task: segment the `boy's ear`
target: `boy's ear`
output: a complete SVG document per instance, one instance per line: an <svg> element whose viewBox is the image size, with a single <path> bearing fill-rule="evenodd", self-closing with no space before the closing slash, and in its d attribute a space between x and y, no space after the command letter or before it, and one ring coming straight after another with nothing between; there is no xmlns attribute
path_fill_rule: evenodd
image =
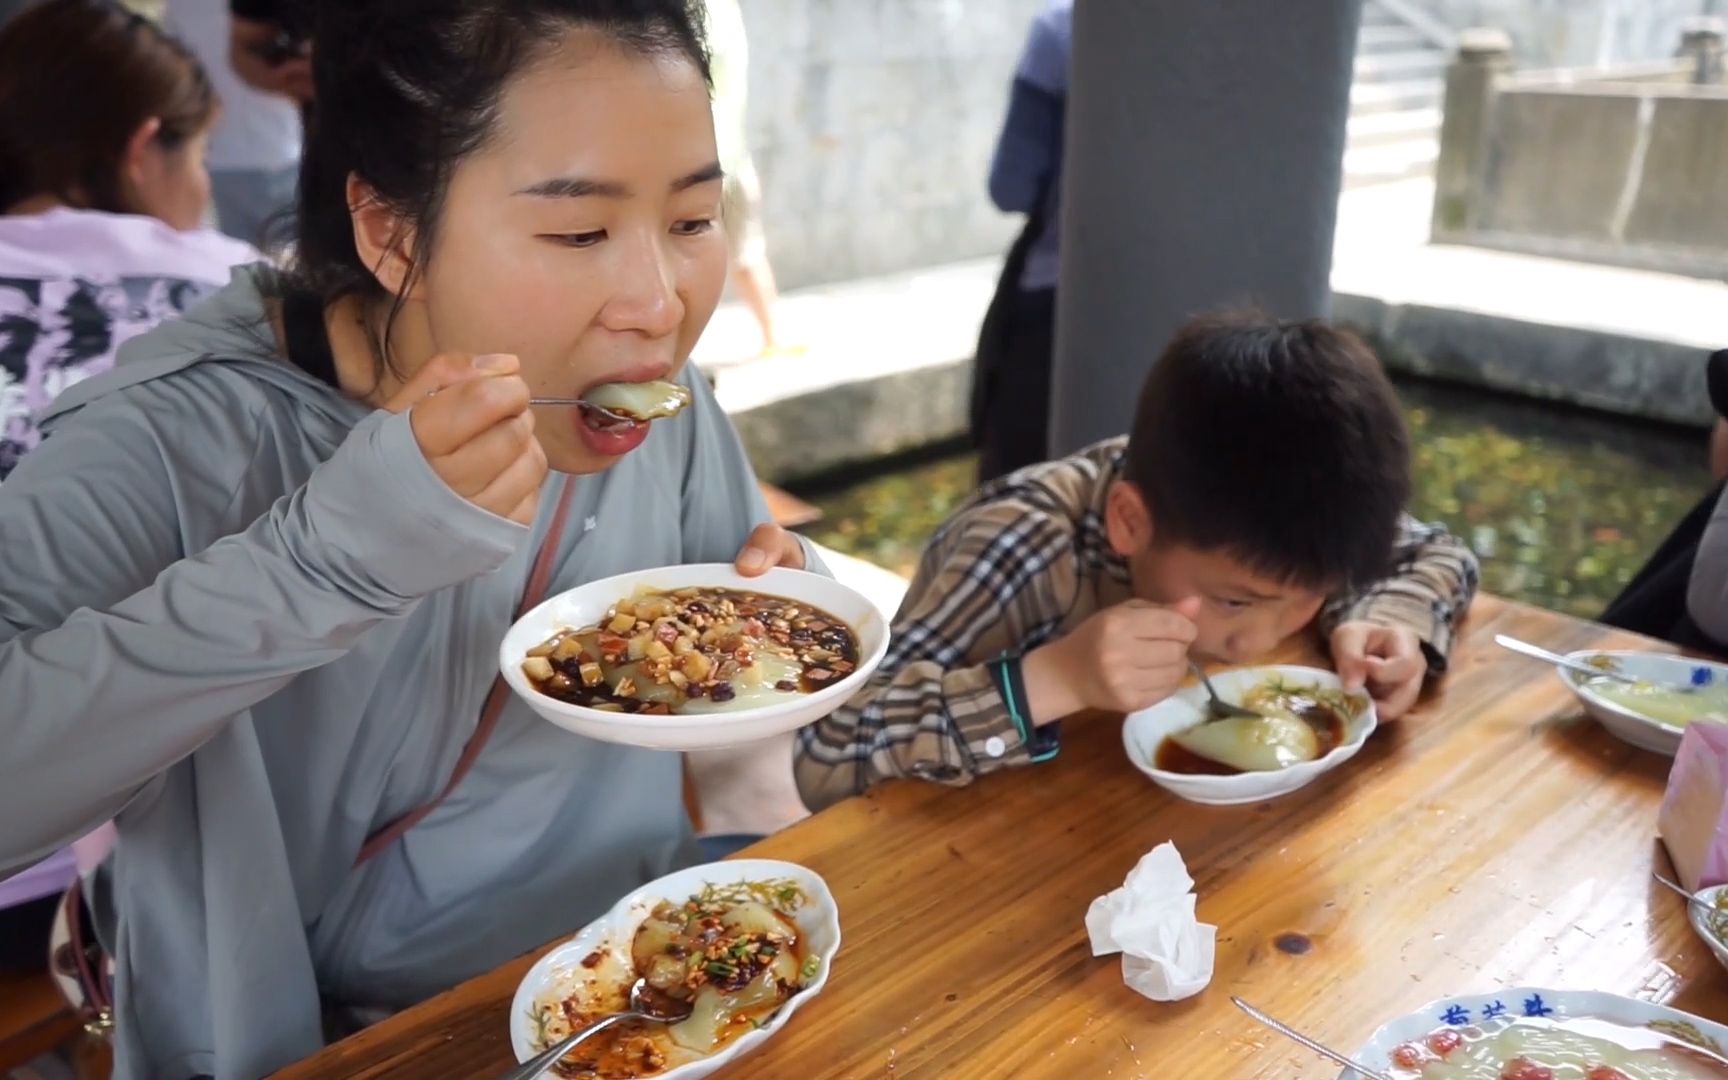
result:
<svg viewBox="0 0 1728 1080"><path fill-rule="evenodd" d="M1118 480L1112 483L1106 497L1105 520L1106 535L1112 549L1118 555L1125 558L1144 550L1151 544L1153 536L1153 523L1149 506L1140 490L1128 481Z"/></svg>

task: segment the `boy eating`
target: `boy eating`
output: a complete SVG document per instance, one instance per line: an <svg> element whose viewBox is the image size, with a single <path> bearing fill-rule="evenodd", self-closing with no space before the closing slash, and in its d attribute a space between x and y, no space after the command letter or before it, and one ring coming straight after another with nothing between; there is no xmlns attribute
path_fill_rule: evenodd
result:
<svg viewBox="0 0 1728 1080"><path fill-rule="evenodd" d="M1374 355L1357 337L1319 322L1278 322L1254 315L1194 319L1173 338L1141 390L1131 434L1013 474L981 488L932 537L894 623L887 657L868 685L839 711L801 732L796 771L804 801L817 809L888 777L913 776L958 785L996 769L1046 760L1060 748L1056 721L1086 709L1125 713L1154 705L1182 686L1190 659L1243 665L1304 628L1318 624L1347 689L1367 688L1383 720L1397 719L1413 705L1427 677L1443 672L1455 624L1467 609L1479 579L1475 556L1441 526L1421 524L1404 514L1411 488L1408 437L1396 395Z"/></svg>

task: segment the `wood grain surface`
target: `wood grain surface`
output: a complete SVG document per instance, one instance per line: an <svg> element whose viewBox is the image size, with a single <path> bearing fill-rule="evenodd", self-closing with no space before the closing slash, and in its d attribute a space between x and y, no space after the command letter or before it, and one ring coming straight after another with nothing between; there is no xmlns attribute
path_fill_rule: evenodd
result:
<svg viewBox="0 0 1728 1080"><path fill-rule="evenodd" d="M1655 647L1644 639L1486 596L1477 602L1446 681L1412 718L1382 729L1356 759L1295 794L1251 807L1213 808L1181 802L1154 786L1125 760L1118 723L1105 716L1066 724L1064 751L1052 764L995 775L964 790L897 782L832 808L746 852L803 863L826 877L840 905L844 942L827 989L763 1047L718 1076L799 1080L863 1077L1240 1078L1335 1077L1338 1070L1249 1022L1227 1000L1235 993L1323 1040L1354 1050L1383 1022L1439 997L1519 985L1620 992L1728 1021L1728 977L1687 927L1682 902L1649 880L1651 866L1666 866L1653 829L1669 760L1618 742L1589 720L1550 670L1493 646L1498 631L1557 649ZM1153 1003L1123 986L1118 957L1092 958L1082 921L1089 902L1121 883L1141 854L1174 839L1196 881L1200 918L1219 927L1215 977L1205 993L1179 1004ZM296 1078L501 1076L512 1064L505 1012L530 955L397 1016L279 1075ZM1290 646L1283 660L1315 659L1303 645Z"/></svg>

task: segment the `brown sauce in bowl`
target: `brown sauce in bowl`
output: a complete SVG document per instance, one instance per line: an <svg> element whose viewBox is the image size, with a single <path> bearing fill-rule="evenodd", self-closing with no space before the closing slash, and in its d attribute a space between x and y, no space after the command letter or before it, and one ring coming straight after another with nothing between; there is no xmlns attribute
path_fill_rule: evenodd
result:
<svg viewBox="0 0 1728 1080"><path fill-rule="evenodd" d="M1153 767L1162 771L1190 775L1233 776L1245 771L1199 755L1166 736L1160 743L1153 757ZM1290 711L1314 730L1319 744L1316 759L1323 757L1344 742L1347 727L1345 718L1329 706L1304 698L1290 700Z"/></svg>

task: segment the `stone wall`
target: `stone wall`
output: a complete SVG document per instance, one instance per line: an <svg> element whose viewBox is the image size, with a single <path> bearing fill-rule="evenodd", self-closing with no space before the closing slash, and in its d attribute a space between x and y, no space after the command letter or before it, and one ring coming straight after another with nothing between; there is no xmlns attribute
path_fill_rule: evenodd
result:
<svg viewBox="0 0 1728 1080"><path fill-rule="evenodd" d="M1009 245L1018 220L995 212L985 189L989 159L1003 116L1009 83L1031 19L1047 0L743 0L750 41L750 136L764 193L763 217L771 258L784 287L881 274L1001 252Z"/></svg>
<svg viewBox="0 0 1728 1080"><path fill-rule="evenodd" d="M1455 29L1488 25L1510 33L1520 67L1584 67L1670 57L1684 20L1725 7L1719 0L1417 0L1422 8Z"/></svg>
<svg viewBox="0 0 1728 1080"><path fill-rule="evenodd" d="M1666 80L1542 83L1522 76L1490 79L1471 125L1447 125L1442 131L1441 174L1458 178L1437 201L1433 239L1705 277L1728 277L1728 86L1688 84L1679 70ZM1453 89L1479 85L1466 63L1453 67ZM1448 109L1468 96L1448 90Z"/></svg>

